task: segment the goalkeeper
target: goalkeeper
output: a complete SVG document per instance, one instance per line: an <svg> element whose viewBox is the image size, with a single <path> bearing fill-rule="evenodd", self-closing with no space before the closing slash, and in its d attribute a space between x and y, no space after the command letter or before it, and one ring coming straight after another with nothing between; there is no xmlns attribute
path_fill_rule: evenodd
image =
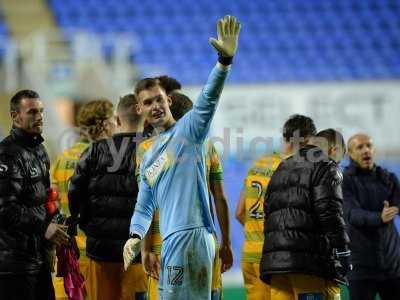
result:
<svg viewBox="0 0 400 300"><path fill-rule="evenodd" d="M163 247L161 255L160 299L210 299L212 266L215 254L215 245L213 236L214 228L209 207L205 162L206 144L204 143L226 78L229 72L231 62L237 48L240 25L234 17L227 16L218 22L218 39L210 39L210 43L216 48L219 54L218 61L192 110L176 123L170 112L171 99L166 96L165 92L154 79L144 79L137 84L135 91L138 98L138 110L160 134L151 148L146 152L141 167L141 176L138 200L131 222L130 232L132 238L127 241L124 248L124 259L126 268L138 253L140 248L140 241L149 229L155 208L160 208L160 230L163 241Z"/></svg>

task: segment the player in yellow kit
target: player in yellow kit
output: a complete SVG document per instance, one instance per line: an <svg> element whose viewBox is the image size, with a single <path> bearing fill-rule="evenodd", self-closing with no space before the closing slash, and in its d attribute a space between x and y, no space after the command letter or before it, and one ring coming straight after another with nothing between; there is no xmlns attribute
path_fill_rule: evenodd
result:
<svg viewBox="0 0 400 300"><path fill-rule="evenodd" d="M103 121L107 122L113 115L113 107L112 103L106 100L95 100L87 103L82 106L78 113L77 120L78 126L80 130L80 137L78 141L56 158L52 165L51 172L52 187L58 190L61 204L61 209L64 214L70 216L68 205L68 186L70 177L73 175L76 163L78 162L81 155L91 142L107 136L111 133L112 128L112 124L103 124ZM88 260L86 256L86 238L83 232L79 229L76 240L80 253L79 263L81 272L86 279L88 264ZM55 289L56 299L68 299L65 293L63 278L59 277L54 277L53 282Z"/></svg>
<svg viewBox="0 0 400 300"><path fill-rule="evenodd" d="M261 258L264 239L264 222L263 201L271 177L273 173L279 165L282 159L277 153L270 155L265 155L254 161L248 172L244 182L244 187L242 191L236 212L236 216L238 220L244 227L244 232L245 240L243 245L241 266L248 300L270 300L270 287L259 279L259 265Z"/></svg>
<svg viewBox="0 0 400 300"><path fill-rule="evenodd" d="M222 298L221 287L222 287L221 276L221 270L224 271L230 268L232 264L232 255L229 236L229 219L227 202L223 190L223 172L221 163L216 149L209 143L206 160L207 174L210 190L214 198L218 219L221 226L222 236L222 242L219 248L220 254L215 257L212 281L212 299L218 300ZM153 218L152 224L148 234L144 240L142 251L143 264L146 269L151 270L148 282L148 300L155 300L159 299L158 286L158 271L161 251L162 241L159 229L159 215L157 211ZM171 112L177 120L185 114L192 107L192 103L189 98L179 93L175 92L171 94L172 101ZM150 148L155 138L151 138L141 143L137 153L137 166L139 166L144 153ZM221 256L223 259L223 264L221 261Z"/></svg>

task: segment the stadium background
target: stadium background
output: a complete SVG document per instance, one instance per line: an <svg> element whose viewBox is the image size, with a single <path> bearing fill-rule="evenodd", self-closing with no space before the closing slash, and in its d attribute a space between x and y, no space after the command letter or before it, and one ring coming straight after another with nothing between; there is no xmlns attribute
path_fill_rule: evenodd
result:
<svg viewBox="0 0 400 300"><path fill-rule="evenodd" d="M76 136L72 130L74 110L79 103L98 97L108 97L116 104L119 96L132 90L135 81L141 77L165 74L175 77L183 83L185 92L194 99L216 59L214 51L208 44L208 37L215 35L215 21L225 14L235 15L242 23L239 51L234 61L233 70L214 121L211 135L222 153L225 170L225 186L229 198L232 217L232 240L235 253L235 263L233 269L224 275L225 299L244 299L240 269L240 249L243 238L241 226L234 218L234 212L247 168L252 159L264 152L279 151L281 125L291 113L303 113L313 117L318 128L334 127L341 130L346 139L352 134L361 131L372 134L378 150L378 161L400 175L400 123L398 117L400 110L400 0L394 0L195 0L164 0L160 1L140 0L2 0L0 6L0 133L3 137L9 131L8 103L10 96L19 88L31 88L39 92L46 106L45 140L52 156L71 144Z"/></svg>

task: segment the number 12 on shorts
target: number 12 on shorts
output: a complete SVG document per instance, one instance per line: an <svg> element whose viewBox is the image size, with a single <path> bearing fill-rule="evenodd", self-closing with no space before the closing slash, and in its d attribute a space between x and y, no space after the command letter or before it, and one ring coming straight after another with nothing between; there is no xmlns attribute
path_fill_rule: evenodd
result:
<svg viewBox="0 0 400 300"><path fill-rule="evenodd" d="M183 267L175 266L167 266L168 272L168 285L178 286L182 285L183 281L184 270Z"/></svg>

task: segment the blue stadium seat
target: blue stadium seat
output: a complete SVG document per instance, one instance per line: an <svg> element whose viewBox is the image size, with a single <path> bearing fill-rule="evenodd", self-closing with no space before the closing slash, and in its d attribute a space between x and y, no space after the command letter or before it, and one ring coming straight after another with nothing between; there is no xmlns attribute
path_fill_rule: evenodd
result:
<svg viewBox="0 0 400 300"><path fill-rule="evenodd" d="M0 59L2 59L6 53L7 49L8 42L10 38L8 29L2 15L0 13Z"/></svg>
<svg viewBox="0 0 400 300"><path fill-rule="evenodd" d="M349 0L343 1L331 0L321 1L307 0L303 1L291 0L284 1L246 0L233 1L229 0L169 0L159 1L156 6L152 0L137 1L129 0L122 2L110 0L49 0L49 5L64 33L68 35L76 28L102 33L132 32L137 35L142 46L137 53L132 55L139 64L150 66L176 74L186 84L196 84L206 77L214 59L211 48L206 43L209 36L215 35L215 20L221 16L230 13L236 15L243 24L240 52L235 60L237 70L232 77L232 82L307 81L380 79L385 78L398 79L400 59L400 5L398 1L386 0ZM113 51L105 50L104 55L108 56ZM196 73L187 69L191 67L196 68ZM4 32L0 26L0 35ZM192 63L181 62L188 60Z"/></svg>

